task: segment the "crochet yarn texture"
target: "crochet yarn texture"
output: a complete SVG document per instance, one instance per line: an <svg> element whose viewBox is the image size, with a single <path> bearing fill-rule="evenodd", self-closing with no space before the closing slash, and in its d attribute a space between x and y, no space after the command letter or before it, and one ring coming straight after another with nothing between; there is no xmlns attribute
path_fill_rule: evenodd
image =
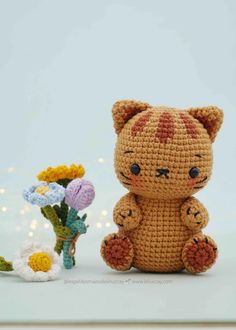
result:
<svg viewBox="0 0 236 330"><path fill-rule="evenodd" d="M156 272L175 272L185 269L193 274L206 271L213 265L217 257L218 252L216 244L212 238L203 234L202 229L208 224L208 213L204 206L192 195L205 187L211 176L213 158L212 153L212 144L221 126L223 119L223 111L214 106L181 110L163 106L154 107L142 102L129 100L115 102L112 110L115 130L118 136L115 152L115 169L117 177L123 186L129 190L128 194L122 197L113 210L113 218L119 229L117 233L111 234L104 238L101 247L101 254L107 265L116 270L127 270L134 267L143 271Z"/></svg>
<svg viewBox="0 0 236 330"><path fill-rule="evenodd" d="M85 225L86 213L82 218L78 217L78 211L79 211L89 206L92 202L95 196L95 191L92 183L86 180L80 179L75 179L69 183L66 189L65 196L65 200L66 204L70 207L66 221L66 225L70 230L73 236L65 240L63 246L63 262L66 269L71 269L74 264L74 255L76 247L76 242L79 236L87 232L87 226Z"/></svg>

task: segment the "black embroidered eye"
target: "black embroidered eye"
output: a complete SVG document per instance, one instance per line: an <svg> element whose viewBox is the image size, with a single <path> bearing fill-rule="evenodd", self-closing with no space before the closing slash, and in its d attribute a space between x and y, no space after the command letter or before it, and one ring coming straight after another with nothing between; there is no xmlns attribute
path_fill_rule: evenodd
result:
<svg viewBox="0 0 236 330"><path fill-rule="evenodd" d="M130 170L132 174L137 175L139 174L141 170L138 164L133 164L130 166Z"/></svg>
<svg viewBox="0 0 236 330"><path fill-rule="evenodd" d="M200 172L199 168L195 167L194 167L190 169L189 174L191 178L194 178L199 177L197 176L201 173Z"/></svg>

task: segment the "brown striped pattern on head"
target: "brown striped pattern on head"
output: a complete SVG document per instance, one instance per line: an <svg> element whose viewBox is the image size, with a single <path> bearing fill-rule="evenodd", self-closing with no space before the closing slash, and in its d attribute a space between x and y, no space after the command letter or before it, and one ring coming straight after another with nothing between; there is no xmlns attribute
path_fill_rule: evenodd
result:
<svg viewBox="0 0 236 330"><path fill-rule="evenodd" d="M174 137L175 125L175 119L171 111L162 111L158 120L157 127L155 133L155 137L162 143L166 143ZM139 117L131 128L131 136L136 137L140 132L141 134L149 121L154 112L152 111L145 112ZM194 121L188 113L181 112L178 114L185 127L187 134L192 138L197 138L198 132L197 127Z"/></svg>
<svg viewBox="0 0 236 330"><path fill-rule="evenodd" d="M181 119L184 124L187 131L187 134L193 138L197 138L198 133L197 128L194 122L190 117L189 115L182 112L179 115Z"/></svg>
<svg viewBox="0 0 236 330"><path fill-rule="evenodd" d="M147 111L149 112L144 113L134 124L131 129L131 134L134 138L138 133L141 133L144 129L145 125L146 125L150 118L153 113L152 111Z"/></svg>
<svg viewBox="0 0 236 330"><path fill-rule="evenodd" d="M161 143L167 143L168 138L171 139L173 138L174 134L174 122L172 116L170 112L165 111L161 113L159 120L157 129L155 134L156 138L158 138Z"/></svg>

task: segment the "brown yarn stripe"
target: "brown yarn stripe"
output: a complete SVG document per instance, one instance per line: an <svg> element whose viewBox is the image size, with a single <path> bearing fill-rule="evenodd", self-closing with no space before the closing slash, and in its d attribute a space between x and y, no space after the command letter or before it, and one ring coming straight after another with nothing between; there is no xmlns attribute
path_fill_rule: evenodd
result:
<svg viewBox="0 0 236 330"><path fill-rule="evenodd" d="M163 112L160 116L157 129L155 134L156 138L158 138L161 143L167 143L168 138L171 139L173 138L174 134L174 122L171 114L169 113L171 112Z"/></svg>
<svg viewBox="0 0 236 330"><path fill-rule="evenodd" d="M194 123L190 118L189 116L183 113L180 113L179 115L186 128L187 132L187 134L193 138L197 138L198 133L197 128Z"/></svg>
<svg viewBox="0 0 236 330"><path fill-rule="evenodd" d="M142 133L142 130L143 132L145 126L148 122L150 118L153 113L152 111L147 111L149 112L144 113L135 123L132 127L131 129L131 133L132 137L135 137L138 133Z"/></svg>

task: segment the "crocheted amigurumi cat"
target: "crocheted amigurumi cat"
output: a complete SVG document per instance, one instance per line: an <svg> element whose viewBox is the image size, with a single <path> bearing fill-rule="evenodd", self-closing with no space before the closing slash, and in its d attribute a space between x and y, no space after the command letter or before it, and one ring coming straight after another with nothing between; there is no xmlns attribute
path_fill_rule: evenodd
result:
<svg viewBox="0 0 236 330"><path fill-rule="evenodd" d="M204 206L192 195L206 186L211 175L212 165L212 144L223 121L223 111L214 106L181 110L163 106L153 107L147 103L125 100L116 102L113 107L113 117L115 129L118 136L115 152L115 169L118 179L129 192L116 204L113 215L115 223L120 227L118 233L109 235L104 238L101 247L101 254L106 263L112 268L118 270L127 270L133 267L144 271L157 272L175 272L185 269L190 272L197 273L207 271L214 263L218 253L216 244L212 238L203 234L202 229L208 224L208 213Z"/></svg>

